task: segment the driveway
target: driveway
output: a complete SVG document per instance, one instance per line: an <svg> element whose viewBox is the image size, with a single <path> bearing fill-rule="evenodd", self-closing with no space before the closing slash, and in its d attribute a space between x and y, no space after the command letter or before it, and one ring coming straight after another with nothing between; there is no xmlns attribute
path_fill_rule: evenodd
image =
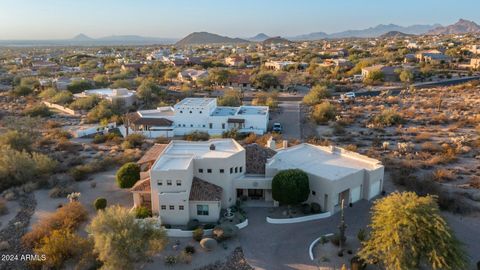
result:
<svg viewBox="0 0 480 270"><path fill-rule="evenodd" d="M310 260L308 252L309 244L320 236L329 233L335 233L340 220L339 212L330 218L302 223L277 225L268 223L264 220L268 214L268 208L245 208L249 221L249 225L240 231L240 242L243 248L244 254L249 264L259 270L318 270L314 262ZM474 264L480 260L480 235L478 231L480 224L480 216L464 217L443 212L443 215L459 240L464 243L471 262L471 270L475 269ZM355 237L360 229L366 227L370 221L370 209L372 202L363 200L345 209L345 219L347 226L347 237Z"/></svg>
<svg viewBox="0 0 480 270"><path fill-rule="evenodd" d="M310 260L308 252L309 245L317 238L324 234L336 232L340 219L340 215L338 214L326 219L301 223L293 224L276 225L267 223L265 219L268 214L268 208L245 208L249 221L249 225L240 231L240 241L246 258L249 264L259 270L280 270L287 269L310 270L318 270L314 262ZM345 219L348 226L347 233L351 237L356 237L358 230L365 227L369 221L369 214L370 203L366 201L361 201L350 208L346 208L345 215Z"/></svg>
<svg viewBox="0 0 480 270"><path fill-rule="evenodd" d="M270 129L272 124L278 122L282 124L283 128L283 138L288 139L292 138L293 139L301 139L300 120L300 101L283 101L279 104L279 108L277 112L271 113L271 118L269 127Z"/></svg>

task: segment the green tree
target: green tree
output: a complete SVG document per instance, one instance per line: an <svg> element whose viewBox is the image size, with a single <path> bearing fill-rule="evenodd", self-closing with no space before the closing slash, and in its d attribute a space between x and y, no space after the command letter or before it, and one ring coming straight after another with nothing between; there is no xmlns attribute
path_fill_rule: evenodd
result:
<svg viewBox="0 0 480 270"><path fill-rule="evenodd" d="M32 92L33 94L33 89L27 86L23 85L19 85L13 89L13 94L16 96L26 96L31 94Z"/></svg>
<svg viewBox="0 0 480 270"><path fill-rule="evenodd" d="M273 199L281 203L281 204L294 205L301 203L307 200L310 192L309 185L309 179L307 174L303 171L299 169L290 169L281 171L275 175L272 181L272 193Z"/></svg>
<svg viewBox="0 0 480 270"><path fill-rule="evenodd" d="M67 89L73 93L79 93L86 90L95 88L94 87L93 84L88 81L84 80L75 80L77 81L73 81L69 86L68 84Z"/></svg>
<svg viewBox="0 0 480 270"><path fill-rule="evenodd" d="M130 162L125 164L117 171L116 175L116 179L117 183L120 188L131 188L140 178L140 168L137 163Z"/></svg>
<svg viewBox="0 0 480 270"><path fill-rule="evenodd" d="M405 69L400 71L399 76L400 81L401 81L406 84L410 84L413 81L414 77L413 73L409 70L408 70Z"/></svg>
<svg viewBox="0 0 480 270"><path fill-rule="evenodd" d="M73 96L71 92L67 91L61 91L57 93L49 100L53 103L59 104L61 105L65 105L73 101Z"/></svg>
<svg viewBox="0 0 480 270"><path fill-rule="evenodd" d="M241 91L237 90L235 90L229 89L231 90L227 90L224 92L224 96L219 98L218 101L219 106L230 106L234 107L239 106L242 104L241 97L242 99Z"/></svg>
<svg viewBox="0 0 480 270"><path fill-rule="evenodd" d="M133 264L163 250L167 242L167 236L163 229L156 227L153 220L144 220L141 222L136 221L134 214L127 209L119 206L111 206L100 212L96 215L87 229L94 241L94 250L98 255L98 259L104 263L101 269L133 269Z"/></svg>
<svg viewBox="0 0 480 270"><path fill-rule="evenodd" d="M334 120L336 116L337 115L335 106L330 103L330 102L326 101L324 102L316 105L311 113L311 118L318 124L325 123L329 121Z"/></svg>
<svg viewBox="0 0 480 270"><path fill-rule="evenodd" d="M152 100L154 92L157 91L157 86L154 82L154 81L150 79L145 79L147 80L143 80L139 87L137 89L136 93L141 100L146 104L150 104Z"/></svg>
<svg viewBox="0 0 480 270"><path fill-rule="evenodd" d="M113 112L111 103L107 100L103 100L87 113L87 120L90 122L97 122L103 119L108 119L113 116L114 112Z"/></svg>
<svg viewBox="0 0 480 270"><path fill-rule="evenodd" d="M254 86L260 89L268 89L272 87L276 87L280 85L280 82L277 76L271 72L261 72L253 76L251 80Z"/></svg>
<svg viewBox="0 0 480 270"><path fill-rule="evenodd" d="M368 74L364 79L364 83L366 84L370 84L370 85L378 83L383 81L384 77L384 75L382 71L378 70L373 70L372 72L371 70Z"/></svg>
<svg viewBox="0 0 480 270"><path fill-rule="evenodd" d="M225 85L227 82L230 75L230 71L228 69L220 68L213 68L209 70L209 72L208 77L209 81L218 85Z"/></svg>
<svg viewBox="0 0 480 270"><path fill-rule="evenodd" d="M434 269L466 269L468 261L460 243L455 237L453 233L441 215L435 197L430 195L423 197L419 196L412 192L400 193L396 192L387 197L377 200L372 208L371 232L368 240L363 243L359 256L369 263L379 263L389 270L419 269L424 263Z"/></svg>
<svg viewBox="0 0 480 270"><path fill-rule="evenodd" d="M319 104L322 100L331 96L331 94L327 88L326 86L318 85L316 85L310 90L308 94L304 96L303 100L303 104L304 103L311 106L312 105Z"/></svg>

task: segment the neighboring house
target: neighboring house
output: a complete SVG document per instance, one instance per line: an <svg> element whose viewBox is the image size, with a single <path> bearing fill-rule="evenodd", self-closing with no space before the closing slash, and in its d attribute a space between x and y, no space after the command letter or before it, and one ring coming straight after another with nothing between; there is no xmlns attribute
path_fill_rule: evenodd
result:
<svg viewBox="0 0 480 270"><path fill-rule="evenodd" d="M264 63L265 68L272 70L284 70L290 67L294 66L299 69L302 69L306 67L308 65L304 63L300 63L289 61L269 61Z"/></svg>
<svg viewBox="0 0 480 270"><path fill-rule="evenodd" d="M131 106L135 104L136 100L135 91L124 88L113 89L107 88L97 89L86 90L78 94L74 94L74 97L81 98L95 95L101 98L109 101L113 104L122 107L126 108Z"/></svg>
<svg viewBox="0 0 480 270"><path fill-rule="evenodd" d="M347 69L353 67L353 63L350 61L346 59L342 58L338 58L336 59L325 59L322 65L328 67L333 66Z"/></svg>
<svg viewBox="0 0 480 270"><path fill-rule="evenodd" d="M480 54L480 45L476 45L477 44L473 45L469 45L467 48L467 50L474 54Z"/></svg>
<svg viewBox="0 0 480 270"><path fill-rule="evenodd" d="M223 132L236 128L239 132L248 133L252 132L260 135L266 132L269 118L269 110L267 106L251 106L229 107L217 106L217 100L214 98L187 98L171 107L162 107L152 110L146 110L134 112L127 115L127 126L121 126L120 130L123 136L133 133L140 133L150 138L179 136L188 134L194 131L201 131L209 133L211 135L222 135Z"/></svg>
<svg viewBox="0 0 480 270"><path fill-rule="evenodd" d="M189 81L197 81L198 79L205 78L208 76L208 72L206 70L186 69L178 73L177 78L179 80L184 82Z"/></svg>
<svg viewBox="0 0 480 270"><path fill-rule="evenodd" d="M252 88L252 86L250 80L250 75L246 74L238 74L230 76L227 82L227 86L230 86L235 88L239 88L242 90L248 90Z"/></svg>
<svg viewBox="0 0 480 270"><path fill-rule="evenodd" d="M225 58L225 64L229 66L236 67L238 67L246 64L247 62L247 61L246 57L238 56L230 56Z"/></svg>
<svg viewBox="0 0 480 270"><path fill-rule="evenodd" d="M380 71L383 75L383 80L386 81L397 81L398 79L398 75L395 71L398 67L389 66L381 65L376 65L368 67L362 68L362 77L367 79L371 72L378 71Z"/></svg>
<svg viewBox="0 0 480 270"><path fill-rule="evenodd" d="M443 54L441 51L437 50L428 50L430 51L425 51L417 53L416 57L419 62L423 62L436 65L439 64L449 63L451 62L451 58Z"/></svg>
<svg viewBox="0 0 480 270"><path fill-rule="evenodd" d="M134 198L134 207L142 206L151 207L153 213L159 217L162 224L183 225L194 218L202 222L215 223L220 217L221 210L234 205L238 199L249 201L253 200L262 205L273 206L279 204L273 201L271 186L273 177L279 172L288 169L300 169L306 172L309 178L310 194L306 202L317 202L324 212L336 213L343 199L346 204L356 202L362 199L371 199L380 194L383 186L384 168L380 161L338 148L301 144L288 148L284 143L284 148L276 150L265 148L255 144L249 145L244 148L233 139L215 139L201 142L179 141L172 141L167 145L157 145L147 152L148 158L142 159L143 164L150 164L148 174L142 172L142 179L136 183L131 190ZM158 155L153 163L153 155Z"/></svg>
<svg viewBox="0 0 480 270"><path fill-rule="evenodd" d="M472 58L470 61L470 68L475 69L479 69L480 67L480 58Z"/></svg>
<svg viewBox="0 0 480 270"><path fill-rule="evenodd" d="M38 71L43 69L44 70L55 71L59 70L60 67L55 63L54 62L42 61L34 61L36 62L32 62L31 67L32 65L32 70Z"/></svg>

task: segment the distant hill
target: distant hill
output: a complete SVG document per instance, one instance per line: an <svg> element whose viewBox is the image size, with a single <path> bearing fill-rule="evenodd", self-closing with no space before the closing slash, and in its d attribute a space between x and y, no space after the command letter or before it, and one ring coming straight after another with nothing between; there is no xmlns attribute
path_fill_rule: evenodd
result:
<svg viewBox="0 0 480 270"><path fill-rule="evenodd" d="M453 34L475 33L476 33L480 32L480 26L474 22L462 19L459 20L459 21L454 24L447 26L442 27L438 27L434 29L427 32L426 34L431 35Z"/></svg>
<svg viewBox="0 0 480 270"><path fill-rule="evenodd" d="M251 41L258 42L261 42L271 37L269 37L269 36L263 33L260 33L255 36L248 39Z"/></svg>
<svg viewBox="0 0 480 270"><path fill-rule="evenodd" d="M289 38L292 40L314 40L323 39L346 38L369 38L378 37L385 34L389 32L395 31L407 34L412 34L417 35L422 34L442 25L437 24L431 25L416 25L406 26L406 27L393 24L383 25L385 24L381 24L374 27L364 29L356 30L350 30L329 34L322 32L317 32L309 34L296 36Z"/></svg>
<svg viewBox="0 0 480 270"><path fill-rule="evenodd" d="M262 42L264 44L287 44L291 43L291 41L286 39L279 36L275 37L272 37L267 39Z"/></svg>
<svg viewBox="0 0 480 270"><path fill-rule="evenodd" d="M90 41L94 39L82 33L81 33L72 38L72 40L81 41Z"/></svg>
<svg viewBox="0 0 480 270"><path fill-rule="evenodd" d="M179 46L200 45L205 44L228 44L245 43L249 43L249 41L244 39L236 38L232 38L211 33L205 32L195 32L188 35L179 41L174 45Z"/></svg>
<svg viewBox="0 0 480 270"><path fill-rule="evenodd" d="M402 32L396 31L391 31L389 32L384 34L378 37L381 38L403 38L415 36L412 34L407 34Z"/></svg>

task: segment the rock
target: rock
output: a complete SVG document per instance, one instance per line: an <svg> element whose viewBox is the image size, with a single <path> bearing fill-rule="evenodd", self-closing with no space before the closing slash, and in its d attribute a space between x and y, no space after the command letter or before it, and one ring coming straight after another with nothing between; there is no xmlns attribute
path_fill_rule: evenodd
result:
<svg viewBox="0 0 480 270"><path fill-rule="evenodd" d="M0 251L2 251L9 250L10 248L10 243L9 245L8 241L3 241L1 242L0 243Z"/></svg>

